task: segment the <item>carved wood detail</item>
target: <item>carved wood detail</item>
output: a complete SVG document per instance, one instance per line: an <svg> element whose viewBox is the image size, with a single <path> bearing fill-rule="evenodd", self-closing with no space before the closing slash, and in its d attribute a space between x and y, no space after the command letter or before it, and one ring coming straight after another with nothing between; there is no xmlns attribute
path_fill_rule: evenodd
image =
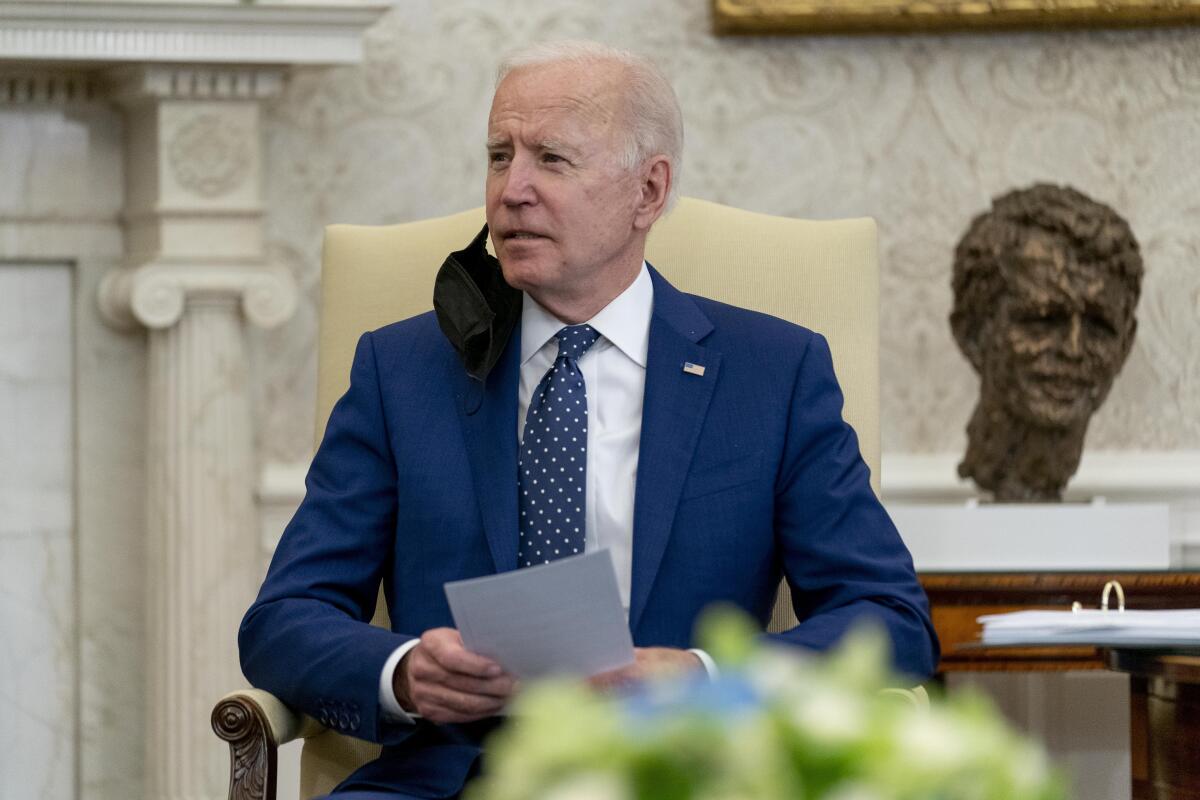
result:
<svg viewBox="0 0 1200 800"><path fill-rule="evenodd" d="M277 744L272 737L264 714L257 704L248 698L236 696L219 701L211 714L212 727L217 736L230 744L230 769L229 800L275 800L277 784Z"/></svg>

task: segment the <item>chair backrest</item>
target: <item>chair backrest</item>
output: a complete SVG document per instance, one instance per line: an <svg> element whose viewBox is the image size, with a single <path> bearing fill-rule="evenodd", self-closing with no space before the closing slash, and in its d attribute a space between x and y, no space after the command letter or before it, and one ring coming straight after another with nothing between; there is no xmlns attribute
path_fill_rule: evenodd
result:
<svg viewBox="0 0 1200 800"><path fill-rule="evenodd" d="M864 457L872 472L872 484L878 493L879 434L878 273L875 224L869 218L812 222L764 215L683 197L676 208L653 228L646 258L680 289L788 319L822 333L829 340L837 375L846 396L845 419L855 428ZM317 434L319 438L333 404L346 391L355 344L361 333L431 309L434 277L446 254L467 244L484 222L482 208L446 217L389 226L331 225L325 230L318 356Z"/></svg>
<svg viewBox="0 0 1200 800"><path fill-rule="evenodd" d="M824 334L830 343L835 369L846 398L844 417L856 430L875 492L879 492L879 372L878 327L879 285L875 223L869 219L810 221L768 216L683 197L676 208L653 228L646 258L680 289L791 320ZM332 406L346 389L356 341L363 332L431 309L435 273L447 254L466 245L484 223L482 208L442 218L390 226L329 226L326 231L323 261L318 367L318 439ZM326 732L307 741L302 759L302 797L329 790L356 765L375 755L377 748ZM784 587L770 627L779 631L796 623Z"/></svg>

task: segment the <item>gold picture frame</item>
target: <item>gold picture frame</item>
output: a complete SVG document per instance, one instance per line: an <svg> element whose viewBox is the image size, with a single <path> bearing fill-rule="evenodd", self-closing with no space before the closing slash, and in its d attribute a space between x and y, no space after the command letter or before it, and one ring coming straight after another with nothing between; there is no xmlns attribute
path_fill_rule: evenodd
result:
<svg viewBox="0 0 1200 800"><path fill-rule="evenodd" d="M714 31L720 35L867 33L967 30L1018 30L1022 29L1128 27L1163 25L1200 24L1200 0L712 0Z"/></svg>

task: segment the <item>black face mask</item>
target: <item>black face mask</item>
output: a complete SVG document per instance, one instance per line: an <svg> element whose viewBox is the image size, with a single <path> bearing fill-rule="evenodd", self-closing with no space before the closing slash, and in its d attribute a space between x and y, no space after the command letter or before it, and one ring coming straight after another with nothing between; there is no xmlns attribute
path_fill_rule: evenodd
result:
<svg viewBox="0 0 1200 800"><path fill-rule="evenodd" d="M488 229L486 225L465 249L450 253L436 275L433 296L434 308L440 328L460 356L469 375L482 382L499 359L520 316L522 305L522 293L505 282L498 260L486 251Z"/></svg>

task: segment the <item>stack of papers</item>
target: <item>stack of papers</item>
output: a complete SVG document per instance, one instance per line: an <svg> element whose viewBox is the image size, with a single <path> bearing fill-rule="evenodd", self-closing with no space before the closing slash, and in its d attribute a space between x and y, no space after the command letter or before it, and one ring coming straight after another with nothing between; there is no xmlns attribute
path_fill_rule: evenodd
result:
<svg viewBox="0 0 1200 800"><path fill-rule="evenodd" d="M977 621L982 625L982 644L995 646L1020 645L1084 645L1124 647L1200 648L1200 609L1149 611L1082 610L1074 611L1023 611L979 617Z"/></svg>

